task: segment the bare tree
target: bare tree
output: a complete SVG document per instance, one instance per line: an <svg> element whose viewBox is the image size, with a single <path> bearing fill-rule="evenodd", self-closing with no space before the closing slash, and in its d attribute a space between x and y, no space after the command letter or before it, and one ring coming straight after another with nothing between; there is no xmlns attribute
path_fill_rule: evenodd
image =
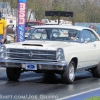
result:
<svg viewBox="0 0 100 100"><path fill-rule="evenodd" d="M34 14L36 19L40 19L39 20L43 18L45 18L45 11L53 10L60 11L72 11L74 14L73 20L79 22L99 22L100 20L100 16L99 18L100 14L99 15L100 7L100 0L27 0L27 13L29 9L31 11L27 14L28 16L28 20L30 20L31 15ZM5 8L5 4L7 4L5 2L9 2L11 9L12 15L13 13L12 9L13 11L13 9L17 9L18 3L17 5L17 0L0 0L0 2L4 2L2 3L2 8Z"/></svg>

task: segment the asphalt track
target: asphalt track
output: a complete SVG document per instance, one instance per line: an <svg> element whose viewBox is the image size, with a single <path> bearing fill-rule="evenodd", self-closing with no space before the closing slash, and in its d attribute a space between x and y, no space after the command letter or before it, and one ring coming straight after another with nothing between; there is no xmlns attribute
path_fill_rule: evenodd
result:
<svg viewBox="0 0 100 100"><path fill-rule="evenodd" d="M83 92L79 93L69 96L58 99L59 100L87 100L89 98L96 96L100 98L100 88L95 88L97 89L93 89Z"/></svg>
<svg viewBox="0 0 100 100"><path fill-rule="evenodd" d="M17 82L15 82L9 81L6 75L6 70L3 68L1 68L0 71L0 99L3 100L83 100L89 97L97 95L98 97L100 93L100 79L92 77L91 73L83 71L76 73L76 77L74 83L72 84L64 84L61 82L60 75L49 76L45 76L45 75L41 73L27 72L21 74L21 76Z"/></svg>

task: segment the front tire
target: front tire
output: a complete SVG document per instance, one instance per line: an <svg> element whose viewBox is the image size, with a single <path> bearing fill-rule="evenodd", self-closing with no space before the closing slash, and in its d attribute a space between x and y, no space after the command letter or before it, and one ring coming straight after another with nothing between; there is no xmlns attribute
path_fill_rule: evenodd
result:
<svg viewBox="0 0 100 100"><path fill-rule="evenodd" d="M6 73L9 80L13 81L17 81L19 78L21 73L21 69L19 68L8 68L10 67L6 68Z"/></svg>
<svg viewBox="0 0 100 100"><path fill-rule="evenodd" d="M71 61L66 69L62 74L61 76L62 82L66 84L70 84L73 83L73 82L75 78L75 62L73 61Z"/></svg>

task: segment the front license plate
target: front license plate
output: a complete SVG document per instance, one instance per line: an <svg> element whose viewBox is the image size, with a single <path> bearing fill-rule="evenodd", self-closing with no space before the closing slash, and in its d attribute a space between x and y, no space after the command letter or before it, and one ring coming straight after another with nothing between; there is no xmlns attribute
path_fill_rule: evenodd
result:
<svg viewBox="0 0 100 100"><path fill-rule="evenodd" d="M26 64L26 69L31 70L37 70L37 65L35 64Z"/></svg>

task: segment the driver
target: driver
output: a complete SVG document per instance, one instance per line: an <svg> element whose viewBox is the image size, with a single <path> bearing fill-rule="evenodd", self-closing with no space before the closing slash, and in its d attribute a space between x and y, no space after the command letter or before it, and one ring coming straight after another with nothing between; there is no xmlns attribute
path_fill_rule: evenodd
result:
<svg viewBox="0 0 100 100"><path fill-rule="evenodd" d="M70 40L71 39L74 41L76 41L76 36L75 38L76 34L77 33L69 33Z"/></svg>

